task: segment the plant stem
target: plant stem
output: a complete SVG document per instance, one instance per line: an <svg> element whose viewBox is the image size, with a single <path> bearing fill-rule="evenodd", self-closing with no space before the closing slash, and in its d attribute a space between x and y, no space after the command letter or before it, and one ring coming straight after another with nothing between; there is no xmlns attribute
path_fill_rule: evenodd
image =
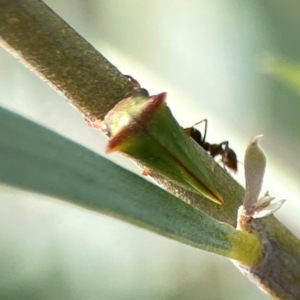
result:
<svg viewBox="0 0 300 300"><path fill-rule="evenodd" d="M89 120L93 121L102 119L126 93L131 90L131 85L128 79L124 76L88 43L42 2L37 0L0 0L0 44L58 91ZM270 216L254 222L254 228L259 234L264 242L266 254L258 264L252 267L240 266L249 278L255 281L277 299L300 299L300 241L274 217ZM245 193L244 189L213 160L205 151L195 144L196 151L211 174L212 184L221 192L225 202L225 206L219 206L211 202L203 200L201 195L182 189L177 185L165 179L161 178L159 174L150 174L164 187L171 193L217 220L235 226L237 211L243 200ZM189 232L194 239L196 232L202 228L195 227ZM187 214L187 224L191 223Z"/></svg>
<svg viewBox="0 0 300 300"><path fill-rule="evenodd" d="M35 0L0 0L0 44L34 72L59 92L88 119L92 121L103 118L110 109L130 91L131 85L127 78L123 75L92 46L80 36L66 23L41 1Z"/></svg>

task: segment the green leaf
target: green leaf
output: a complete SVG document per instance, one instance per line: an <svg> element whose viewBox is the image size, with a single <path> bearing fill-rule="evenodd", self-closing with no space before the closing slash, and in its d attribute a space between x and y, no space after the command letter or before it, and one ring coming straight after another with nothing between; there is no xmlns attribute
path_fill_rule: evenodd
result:
<svg viewBox="0 0 300 300"><path fill-rule="evenodd" d="M186 244L235 259L246 265L253 265L259 258L261 254L261 245L257 235L238 231L231 226L217 221L202 212L197 210L163 190L140 177L120 167L91 151L65 138L0 107L0 181L7 184L66 200L71 203L112 216L158 233Z"/></svg>
<svg viewBox="0 0 300 300"><path fill-rule="evenodd" d="M124 99L109 113L104 122L107 130L112 137L109 142L107 149L108 152L119 151L131 156L141 164L160 174L166 178L175 182L185 188L196 191L207 198L219 204L224 204L223 198L213 185L207 172L200 159L190 138L188 138L173 116L165 101L166 95L165 93L150 97L143 92L140 94L136 93Z"/></svg>

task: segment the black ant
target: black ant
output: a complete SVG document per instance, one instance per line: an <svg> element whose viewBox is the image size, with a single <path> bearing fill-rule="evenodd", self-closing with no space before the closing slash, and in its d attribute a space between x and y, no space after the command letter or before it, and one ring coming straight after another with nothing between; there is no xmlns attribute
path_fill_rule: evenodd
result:
<svg viewBox="0 0 300 300"><path fill-rule="evenodd" d="M196 142L204 149L213 157L220 155L222 159L221 160L225 168L225 166L234 172L238 171L237 170L237 158L235 153L228 145L228 141L225 141L219 144L211 144L205 141L207 130L207 119L204 119L196 123L191 127L185 128L184 129L185 134L189 136L194 139L195 143ZM195 128L193 127L203 122L205 123L205 128L203 138L201 132Z"/></svg>

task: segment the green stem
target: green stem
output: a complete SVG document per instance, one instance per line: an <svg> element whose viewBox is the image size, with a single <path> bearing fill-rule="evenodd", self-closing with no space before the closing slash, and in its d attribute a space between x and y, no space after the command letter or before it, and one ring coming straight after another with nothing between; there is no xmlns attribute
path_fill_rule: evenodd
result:
<svg viewBox="0 0 300 300"><path fill-rule="evenodd" d="M131 88L129 81L114 67L42 2L37 0L0 0L0 43L4 47L62 94L89 119L93 121L102 118ZM154 219L157 214L168 219L170 210L175 209L179 217L183 212L186 219L184 223L189 229L188 234L178 239L191 245L214 252L215 246L210 249L200 246L203 242L201 226L200 219L213 220L217 227L222 225L216 220L225 222L230 225L222 226L217 232L232 230L232 237L240 239L239 234L231 227L236 225L236 217L237 211L243 200L245 193L244 189L225 171L221 168L199 147L195 145L199 156L208 171L213 184L222 194L225 205L220 206L205 200L201 195L188 191L156 174L151 174L163 187L194 207L189 206L179 201L172 200L163 209L161 200L172 196L158 189L148 191L148 183L141 179L137 179L136 190L130 191L135 198L138 188L143 190L143 195L134 199L137 207L141 205L140 211L144 218ZM246 268L247 263L243 257L237 258L236 253L228 256L242 261L241 268L249 277L271 293L277 299L300 299L300 244L298 239L279 222L276 218L272 216L255 221L257 230L264 243L265 256L258 264L250 268ZM95 202L101 193L97 186L92 184L97 181L94 176L106 167L110 170L112 164L104 165L99 164L95 171L87 174L84 182L89 189L87 195L80 190L75 190L74 177L70 177L69 186L69 193L64 199L75 199L78 205L86 205L85 199L91 199L87 206L95 209ZM162 226L156 231L162 234L173 238L175 228L180 229L179 223L166 223L168 228ZM12 179L17 173L14 169L1 167L9 160L4 159L1 163L0 172L5 180ZM49 187L59 185L60 181L45 182L45 190L40 192L57 197L61 196L59 188L54 194L49 192ZM27 152L11 152L10 146L5 153L1 148L1 155L5 154L10 155L10 160L18 160ZM111 202L116 205L113 215L119 216L134 206L127 207L120 203ZM26 184L13 182L17 187L29 188L33 182L26 171L22 176ZM144 199L157 201L157 207L154 211L145 209L147 205ZM111 200L114 200L114 195L125 192L119 190L114 186L110 186ZM76 162L85 157L81 167L86 166L92 157L78 155ZM122 218L138 225L144 224L146 220L133 221L132 217ZM44 168L36 174L35 180L42 180L41 174L48 175ZM63 160L58 160L56 166L63 165L71 152L66 152ZM23 160L27 168L18 168L19 172L32 169L29 161ZM228 241L227 253L234 242ZM76 174L78 178L83 175L79 168ZM8 141L12 144L14 134L11 134ZM246 250L246 244L241 240L241 247ZM74 165L68 175L74 175ZM28 155L35 148L31 147L27 151ZM115 174L125 172L118 168ZM61 150L57 155L57 159L61 158ZM226 247L218 253L224 255L221 251L226 251ZM121 182L128 174L122 176ZM173 222L177 220L174 214ZM190 214L195 215L191 220ZM150 198L144 196L152 194ZM51 163L55 162L52 156ZM203 211L197 211L193 207Z"/></svg>
<svg viewBox="0 0 300 300"><path fill-rule="evenodd" d="M27 66L35 73L63 95L74 106L89 120L102 119L106 114L131 88L130 82L92 46L80 36L66 23L41 1L37 0L0 0L0 44Z"/></svg>

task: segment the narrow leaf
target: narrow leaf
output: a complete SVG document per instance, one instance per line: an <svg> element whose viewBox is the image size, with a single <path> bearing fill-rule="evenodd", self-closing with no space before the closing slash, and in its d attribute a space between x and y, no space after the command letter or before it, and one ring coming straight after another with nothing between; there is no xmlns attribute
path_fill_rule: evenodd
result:
<svg viewBox="0 0 300 300"><path fill-rule="evenodd" d="M91 151L65 138L0 107L0 181L13 186L66 200L71 203L110 215L192 246L236 259L246 265L253 265L261 255L261 246L257 235L237 231L231 226L217 221L136 175L120 167Z"/></svg>

